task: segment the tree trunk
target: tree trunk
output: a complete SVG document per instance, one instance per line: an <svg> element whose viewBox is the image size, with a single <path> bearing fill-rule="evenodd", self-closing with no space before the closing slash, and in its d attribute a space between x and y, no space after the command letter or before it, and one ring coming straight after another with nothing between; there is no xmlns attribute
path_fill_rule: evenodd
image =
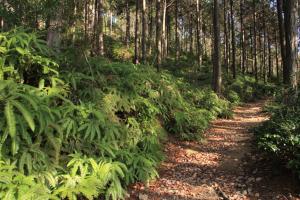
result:
<svg viewBox="0 0 300 200"><path fill-rule="evenodd" d="M297 28L298 28L297 24L298 16L298 0L286 0L284 8L285 8L284 17L286 46L286 65L284 68L286 67L287 73L287 77L284 77L289 86L295 89L296 89L297 85L297 62L298 44L297 39L298 41L298 32Z"/></svg>
<svg viewBox="0 0 300 200"><path fill-rule="evenodd" d="M229 71L229 54L228 56L229 48L229 38L227 28L227 18L228 14L227 9L227 0L223 0L224 12L223 10L224 18L224 66L226 70L227 74Z"/></svg>
<svg viewBox="0 0 300 200"><path fill-rule="evenodd" d="M277 39L278 41L277 36L277 35L275 32L275 52L276 66L276 75L278 82L280 80L279 71L279 66L278 51L278 44Z"/></svg>
<svg viewBox="0 0 300 200"><path fill-rule="evenodd" d="M258 75L257 58L257 46L256 42L257 38L256 29L256 0L253 0L253 50L254 62L255 78L257 82L258 80Z"/></svg>
<svg viewBox="0 0 300 200"><path fill-rule="evenodd" d="M196 13L197 19L197 30L196 34L197 44L197 59L199 67L202 65L201 52L202 54L201 41L201 9L200 0L197 0L197 6L196 4L197 8L197 15Z"/></svg>
<svg viewBox="0 0 300 200"><path fill-rule="evenodd" d="M162 11L163 9L162 18L162 58L165 58L166 57L167 47L166 29L166 23L167 7L167 0L163 0L163 7Z"/></svg>
<svg viewBox="0 0 300 200"><path fill-rule="evenodd" d="M283 7L282 0L277 0L277 13L279 29L279 38L281 53L282 62L283 70L283 82L287 84L288 82L287 76L288 78L286 63L286 54L285 43L284 26L283 17L282 15L283 11Z"/></svg>
<svg viewBox="0 0 300 200"><path fill-rule="evenodd" d="M105 0L98 0L98 31L97 29L98 33L98 39L99 43L98 50L100 56L104 56L104 34L103 29L104 21L103 14L104 16L104 11L103 7L104 3L103 1Z"/></svg>
<svg viewBox="0 0 300 200"><path fill-rule="evenodd" d="M245 71L245 52L246 54L245 45L245 41L244 43L245 38L244 23L243 13L244 11L244 0L240 0L240 30L241 38L240 36L241 50L240 60L241 66L241 70L244 75Z"/></svg>
<svg viewBox="0 0 300 200"><path fill-rule="evenodd" d="M218 0L214 0L213 19L213 31L214 41L214 45L213 68L213 89L216 93L220 95L221 93L221 88L222 80L221 73L220 54L220 33L219 14L219 4Z"/></svg>
<svg viewBox="0 0 300 200"><path fill-rule="evenodd" d="M179 35L178 19L178 1L180 0L175 0L175 52L176 50L175 54L176 53L175 58L176 62L179 58L180 54L180 50Z"/></svg>
<svg viewBox="0 0 300 200"><path fill-rule="evenodd" d="M148 26L149 30L148 45L148 54L151 55L152 53L152 47L154 46L153 43L153 36L154 30L153 32L154 28L153 30L154 23L153 18L153 1L155 0L149 0L149 13L148 11L149 17L148 15L149 21L149 28Z"/></svg>
<svg viewBox="0 0 300 200"><path fill-rule="evenodd" d="M89 2L86 0L85 0L84 9L84 35L85 41L88 41L88 12Z"/></svg>
<svg viewBox="0 0 300 200"><path fill-rule="evenodd" d="M61 18L62 14L62 9L61 6L57 13L54 16L50 17L49 15L49 23L47 35L47 45L51 48L59 49L60 48L61 40L61 36L62 20Z"/></svg>
<svg viewBox="0 0 300 200"><path fill-rule="evenodd" d="M263 10L262 16L263 20L263 45L262 43L263 47L263 79L265 84L267 80L266 76L267 76L266 70L267 72L266 63L266 59L267 55L266 50L267 41L266 28L266 20L265 7L265 3L263 0L262 4Z"/></svg>
<svg viewBox="0 0 300 200"><path fill-rule="evenodd" d="M136 3L135 21L135 50L134 63L137 64L139 63L139 2L141 2L137 0Z"/></svg>
<svg viewBox="0 0 300 200"><path fill-rule="evenodd" d="M145 63L147 55L146 56L147 45L146 41L147 41L148 23L147 18L147 9L146 0L143 0L142 11L142 62Z"/></svg>
<svg viewBox="0 0 300 200"><path fill-rule="evenodd" d="M230 0L231 19L231 24L232 44L232 73L234 80L236 77L236 49L235 32L235 28L234 17L233 0Z"/></svg>
<svg viewBox="0 0 300 200"><path fill-rule="evenodd" d="M129 4L130 0L126 0L126 30L125 43L127 47L128 48L129 48L130 42L130 21L131 23L130 16L130 6Z"/></svg>
<svg viewBox="0 0 300 200"><path fill-rule="evenodd" d="M271 80L273 76L273 64L272 59L271 44L271 39L269 35L268 37L268 62L269 60L268 64L268 68L269 68L268 72L268 76L269 80Z"/></svg>
<svg viewBox="0 0 300 200"><path fill-rule="evenodd" d="M193 14L190 10L189 17L189 36L190 42L189 51L192 55L193 51ZM192 3L191 0L189 1L190 7L192 6L191 3Z"/></svg>
<svg viewBox="0 0 300 200"><path fill-rule="evenodd" d="M161 6L161 0L156 0L156 64L158 72L160 70L160 66L162 61L162 25Z"/></svg>

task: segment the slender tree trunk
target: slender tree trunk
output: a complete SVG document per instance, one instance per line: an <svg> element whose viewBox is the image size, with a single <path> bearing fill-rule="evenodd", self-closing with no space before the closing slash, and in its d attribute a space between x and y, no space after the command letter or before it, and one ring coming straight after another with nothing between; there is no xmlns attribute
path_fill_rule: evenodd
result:
<svg viewBox="0 0 300 200"><path fill-rule="evenodd" d="M278 40L277 42L278 38L277 40L277 35L275 32L275 52L276 66L276 72L277 80L279 81L280 80L279 71L279 66L278 51Z"/></svg>
<svg viewBox="0 0 300 200"><path fill-rule="evenodd" d="M162 8L161 3L162 0L156 0L156 63L158 72L160 70L160 66L162 61L162 25L161 6Z"/></svg>
<svg viewBox="0 0 300 200"><path fill-rule="evenodd" d="M224 13L224 66L226 70L227 74L229 71L229 54L228 56L229 48L229 38L227 28L227 18L228 14L227 9L227 0L223 0L224 8L223 15Z"/></svg>
<svg viewBox="0 0 300 200"><path fill-rule="evenodd" d="M137 64L139 63L139 2L141 1L136 1L136 6L135 19L136 17L135 22L135 50L134 63Z"/></svg>
<svg viewBox="0 0 300 200"><path fill-rule="evenodd" d="M153 33L154 33L153 29L154 31L153 27L154 23L153 22L153 0L149 0L149 13L148 11L149 17L148 15L149 21L149 32L148 36L149 34L148 41L148 54L151 55L152 53L152 46L154 46L153 43Z"/></svg>
<svg viewBox="0 0 300 200"><path fill-rule="evenodd" d="M103 6L104 4L104 0L98 0L98 31L97 29L98 33L98 39L99 43L98 50L100 56L104 56L104 34L103 30L104 20L103 16L104 14L104 10Z"/></svg>
<svg viewBox="0 0 300 200"><path fill-rule="evenodd" d="M245 45L245 37L244 24L244 20L243 16L244 8L243 9L244 4L244 0L240 0L240 30L241 28L240 32L241 36L240 40L241 46L241 57L240 55L241 70L244 75L245 72L245 52L246 54Z"/></svg>
<svg viewBox="0 0 300 200"><path fill-rule="evenodd" d="M170 44L172 36L171 25L171 17L169 12L167 12L166 21L166 27L167 25L166 30L167 30L166 37L167 35L166 42L166 54L167 58L169 56L170 48Z"/></svg>
<svg viewBox="0 0 300 200"><path fill-rule="evenodd" d="M193 51L193 14L191 11L189 14L189 34L190 44L189 51L192 55ZM189 2L191 8L191 2L192 4L191 0Z"/></svg>
<svg viewBox="0 0 300 200"><path fill-rule="evenodd" d="M268 56L269 54L268 61L269 61L268 64L268 69L269 67L268 74L269 80L271 80L273 76L273 64L272 59L271 44L271 39L269 35L268 36Z"/></svg>
<svg viewBox="0 0 300 200"><path fill-rule="evenodd" d="M180 0L175 0L175 50L176 52L175 59L178 60L180 55L180 50L179 35L178 19L178 1Z"/></svg>
<svg viewBox="0 0 300 200"><path fill-rule="evenodd" d="M231 26L232 42L232 68L231 66L232 70L232 74L234 79L236 78L236 49L235 32L235 28L234 17L233 0L230 0L231 19Z"/></svg>
<svg viewBox="0 0 300 200"><path fill-rule="evenodd" d="M50 16L49 19L49 25L47 35L47 45L52 48L59 49L61 44L61 35L62 21L61 17L62 15L62 7L60 7L60 8L57 12L52 18Z"/></svg>
<svg viewBox="0 0 300 200"><path fill-rule="evenodd" d="M130 15L130 6L129 4L130 0L126 0L126 30L125 43L127 47L128 48L129 48L130 42L130 26L131 22Z"/></svg>
<svg viewBox="0 0 300 200"><path fill-rule="evenodd" d="M282 13L283 13L283 5L282 0L277 0L277 14L278 18L279 32L279 40L280 44L281 54L283 69L283 82L287 84L288 82L288 78L287 80L288 75L288 71L286 65L286 57L285 40L284 25Z"/></svg>
<svg viewBox="0 0 300 200"><path fill-rule="evenodd" d="M109 10L109 35L112 36L113 26L113 14L111 10Z"/></svg>
<svg viewBox="0 0 300 200"><path fill-rule="evenodd" d="M253 50L254 62L255 78L257 82L258 80L258 75L257 58L257 47L256 43L257 38L256 31L256 0L253 0Z"/></svg>
<svg viewBox="0 0 300 200"><path fill-rule="evenodd" d="M298 28L297 24L298 16L298 0L286 0L284 8L285 8L285 13L284 17L285 21L284 20L285 28L286 50L286 63L287 73L288 77L284 77L289 86L295 89L297 88L297 64L298 42Z"/></svg>
<svg viewBox="0 0 300 200"><path fill-rule="evenodd" d="M142 11L142 62L144 63L146 61L146 57L147 43L146 44L147 38L148 27L147 16L147 9L146 0L143 0Z"/></svg>
<svg viewBox="0 0 300 200"><path fill-rule="evenodd" d="M199 67L202 65L201 52L202 54L201 41L201 9L200 0L197 0L197 15L196 13L197 17L197 30L196 35L197 33L196 37L197 41L197 59Z"/></svg>
<svg viewBox="0 0 300 200"><path fill-rule="evenodd" d="M213 63L213 87L214 91L218 94L221 94L221 90L222 78L221 73L220 54L220 32L219 13L219 4L218 0L214 0L213 19L213 29L214 43L214 47L213 52L214 50Z"/></svg>
<svg viewBox="0 0 300 200"><path fill-rule="evenodd" d="M88 39L88 7L89 1L87 0L85 0L84 9L84 36L86 42Z"/></svg>
<svg viewBox="0 0 300 200"><path fill-rule="evenodd" d="M265 11L266 13L265 8L265 3L263 0L262 4L263 10L262 16L263 15L263 42L262 46L263 44L263 79L266 84L267 79L266 77L267 75L266 70L267 72L266 61L267 54L266 51L267 40L266 29L266 16Z"/></svg>
<svg viewBox="0 0 300 200"><path fill-rule="evenodd" d="M167 47L166 29L166 23L167 7L167 0L162 0L163 2L163 7L162 12L163 10L162 17L162 58L165 58L166 57Z"/></svg>
<svg viewBox="0 0 300 200"><path fill-rule="evenodd" d="M95 0L93 6L94 4L92 11L93 9L93 31L92 35L93 39L93 54L95 54L99 53L99 8L98 3L99 5L99 0Z"/></svg>

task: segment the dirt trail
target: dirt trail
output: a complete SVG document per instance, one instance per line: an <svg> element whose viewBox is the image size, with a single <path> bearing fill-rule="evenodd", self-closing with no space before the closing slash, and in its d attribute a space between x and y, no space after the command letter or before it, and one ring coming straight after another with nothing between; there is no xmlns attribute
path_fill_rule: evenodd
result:
<svg viewBox="0 0 300 200"><path fill-rule="evenodd" d="M250 128L266 120L267 116L261 112L264 101L248 104L235 108L233 119L218 119L213 122L210 129L205 134L206 139L203 143L191 142L182 142L174 140L169 141L165 146L167 158L165 162L161 166L159 179L150 183L146 186L142 184L137 184L132 187L129 199L152 200L217 200L222 199L255 200L290 199L292 200L297 199L297 183L288 172L281 172L275 175L270 168L274 163L271 164L255 151L255 149L252 145L253 134L249 132ZM298 195L300 194L298 187Z"/></svg>

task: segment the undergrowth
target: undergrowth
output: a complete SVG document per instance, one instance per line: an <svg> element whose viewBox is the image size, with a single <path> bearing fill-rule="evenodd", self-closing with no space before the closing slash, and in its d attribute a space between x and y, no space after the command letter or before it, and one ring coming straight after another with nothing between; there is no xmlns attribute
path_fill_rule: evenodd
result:
<svg viewBox="0 0 300 200"><path fill-rule="evenodd" d="M265 152L269 155L274 159L278 160L286 164L287 167L291 169L300 176L300 112L300 98L299 93L282 91L277 94L275 100L272 104L267 106L266 111L271 115L270 119L255 129L256 135L257 144L260 149Z"/></svg>
<svg viewBox="0 0 300 200"><path fill-rule="evenodd" d="M109 199L124 199L126 185L138 181L146 182L159 176L156 170L163 157L161 142L165 137L167 132L179 138L188 140L199 139L211 120L217 117L231 117L231 105L227 100L221 99L209 89L204 87L198 88L186 81L183 77L175 76L167 70L162 70L159 74L152 66L137 65L114 62L100 58L89 58L85 55L81 57L84 59L76 64L68 61L67 56L62 53L57 57L53 57L53 52L47 49L44 41L34 34L28 34L23 30L19 29L6 33L0 33L0 107L4 109L0 113L0 145L1 155L0 172L0 199L74 199L83 198L92 199L98 197Z"/></svg>

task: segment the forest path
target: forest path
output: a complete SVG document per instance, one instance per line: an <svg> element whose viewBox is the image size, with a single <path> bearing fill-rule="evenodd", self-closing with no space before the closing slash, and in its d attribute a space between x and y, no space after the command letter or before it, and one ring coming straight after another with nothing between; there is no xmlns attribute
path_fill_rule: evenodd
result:
<svg viewBox="0 0 300 200"><path fill-rule="evenodd" d="M260 123L268 119L268 116L262 112L262 108L266 101L258 101L260 102L245 104L235 108L233 119L218 119L213 122L210 129L205 132L205 142L185 142L170 139L165 146L167 158L160 168L160 177L158 180L151 182L146 186L142 184L137 184L132 187L128 199L151 200L217 200L221 199L240 200L250 200L295 199L299 199L294 196L296 188L296 184L292 179L290 174L275 175L271 172L270 165L257 153L252 145L253 135L249 130Z"/></svg>

